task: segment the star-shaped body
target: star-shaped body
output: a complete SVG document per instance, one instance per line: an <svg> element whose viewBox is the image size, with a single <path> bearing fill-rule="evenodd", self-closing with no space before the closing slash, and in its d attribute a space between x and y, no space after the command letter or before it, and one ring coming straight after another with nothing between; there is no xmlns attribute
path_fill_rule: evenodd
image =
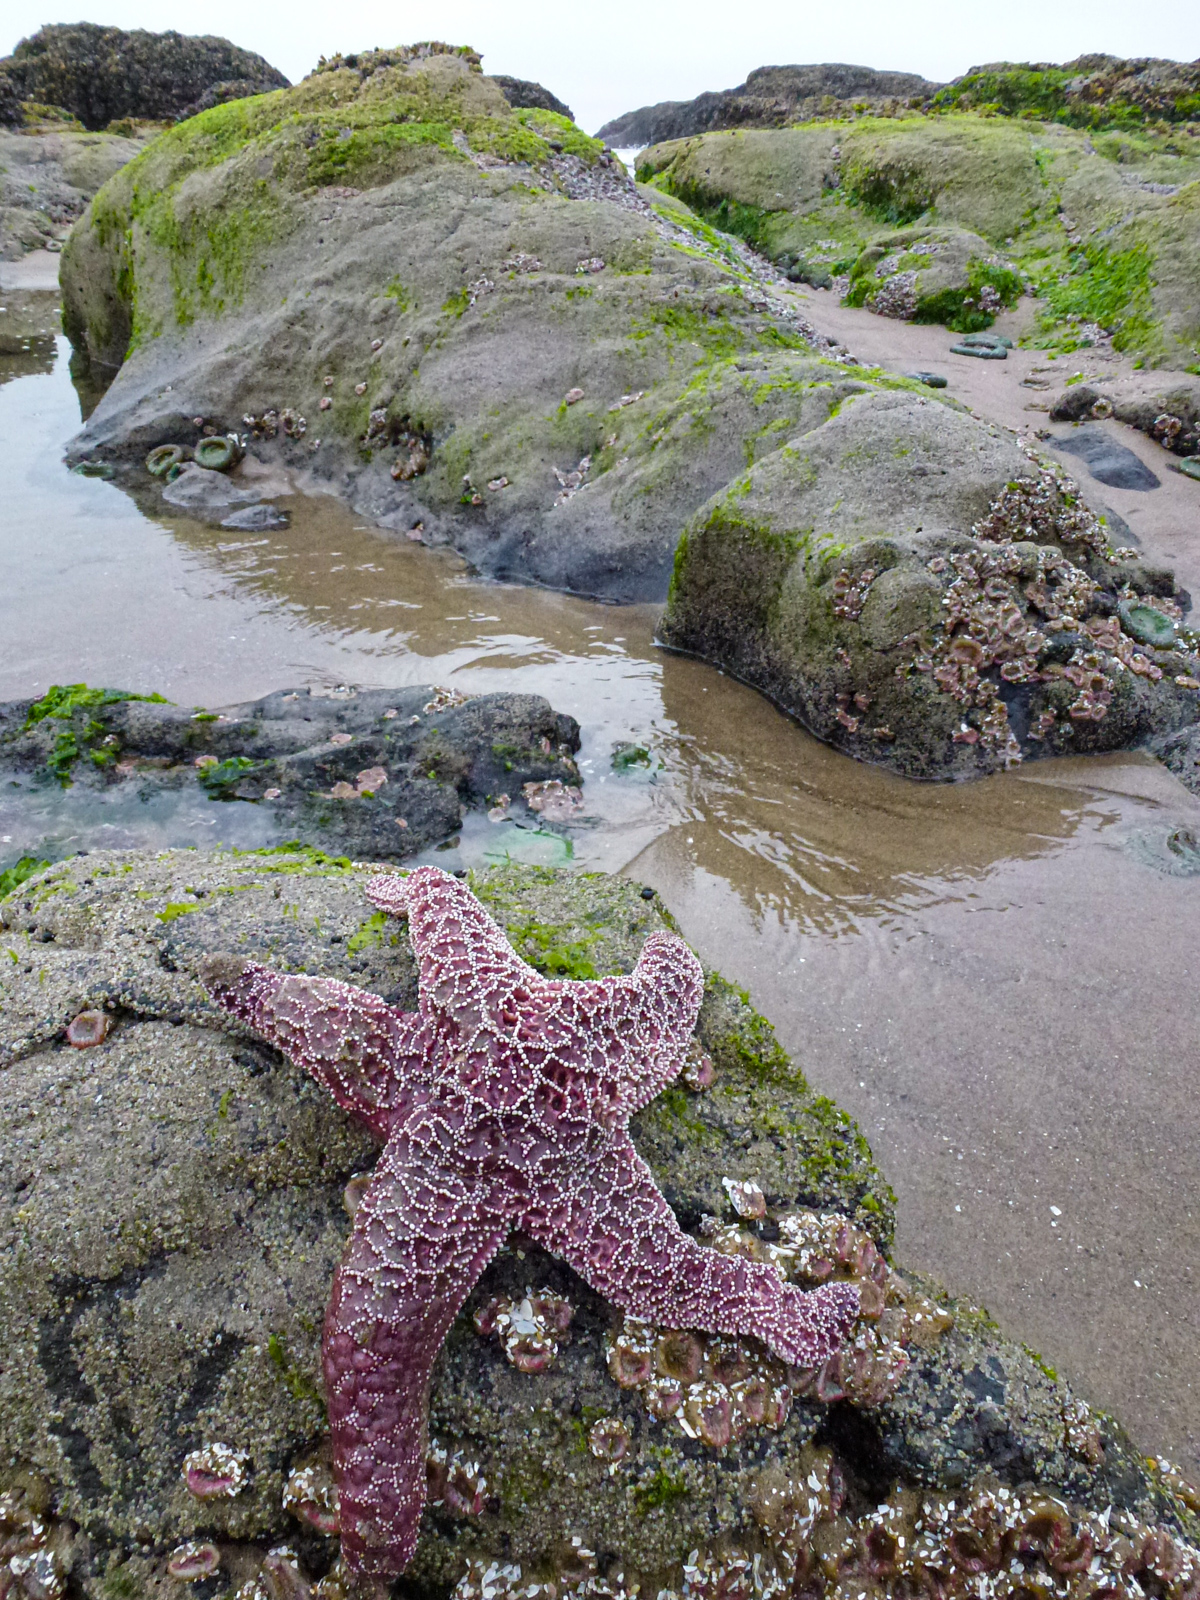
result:
<svg viewBox="0 0 1200 1600"><path fill-rule="evenodd" d="M627 1133L629 1119L680 1072L702 999L703 969L683 941L664 932L649 935L631 975L584 982L544 979L522 961L464 883L433 867L370 881L367 896L387 913L406 915L420 982L419 1010L411 1015L341 981L277 974L254 962L218 956L207 964L204 980L222 1005L304 1068L387 1143L359 1207L325 1318L323 1358L344 1557L359 1574L388 1578L401 1572L413 1554L424 1500L429 1375L446 1333L478 1277L512 1229L519 1229L571 1265L594 1289L630 1314L664 1326L756 1336L787 1362L817 1367L839 1348L859 1310L857 1289L843 1282L806 1292L786 1283L771 1267L703 1247L683 1232Z"/></svg>

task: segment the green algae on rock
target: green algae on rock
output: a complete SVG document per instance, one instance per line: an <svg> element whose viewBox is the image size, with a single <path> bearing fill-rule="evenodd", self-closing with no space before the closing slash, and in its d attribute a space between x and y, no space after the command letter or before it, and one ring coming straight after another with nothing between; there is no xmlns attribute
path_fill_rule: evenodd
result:
<svg viewBox="0 0 1200 1600"><path fill-rule="evenodd" d="M334 1564L318 1356L321 1316L352 1208L377 1149L306 1076L227 1022L194 976L212 948L252 951L281 969L341 977L411 1007L417 978L403 935L356 943L370 868L269 851L210 856L191 852L89 854L30 878L0 906L1 940L17 957L1 969L0 1161L14 1202L2 1219L0 1421L8 1512L18 1519L32 1496L58 1543L44 1560L94 1600L156 1594L170 1562L212 1570L211 1546L235 1583L253 1579L282 1538L328 1600L344 1592L345 1574ZM968 1304L955 1305L909 1348L910 1364L894 1394L864 1409L795 1392L782 1422L766 1414L725 1441L717 1389L759 1406L753 1341L702 1350L696 1417L653 1416L619 1317L562 1264L514 1238L498 1257L452 1329L434 1373L429 1504L409 1584L431 1597L458 1582L464 1598L492 1562L570 1593L596 1573L709 1594L683 1564L775 1570L792 1516L785 1503L812 1471L829 1487L832 1448L856 1517L888 1493L956 1491L988 1471L998 1489L1032 1480L1086 1517L1107 1507L1178 1536L1189 1529L1187 1505L1161 1473L1150 1473L1110 1419L1090 1414L1063 1383ZM717 1248L805 1251L803 1272L821 1274L821 1250L845 1251L873 1277L890 1235L893 1200L854 1124L816 1095L747 1003L711 974L697 1037L717 1068L710 1088L677 1089L685 1108L648 1106L634 1135L686 1227L715 1219ZM585 945L597 973L629 971L647 934L671 921L636 885L602 876L513 868L483 874L474 885L523 953ZM557 1350L534 1372L490 1332L496 1314L530 1304L523 1316L554 1313ZM99 1044L72 1050L63 1030L89 1008L112 1019ZM685 1339L653 1358L686 1375L698 1359ZM916 1306L938 1291L891 1268L898 1292ZM187 896L195 913L164 924L160 910ZM837 1517L842 1490L813 1519Z"/></svg>
<svg viewBox="0 0 1200 1600"><path fill-rule="evenodd" d="M1190 366L1200 357L1195 239L1200 187L1200 142L1195 123L1153 124L1091 135L1056 123L963 110L949 100L939 113L807 122L798 127L720 132L658 145L639 156L639 176L683 199L709 220L748 239L797 279L852 291L856 261L859 278L892 250L897 227L976 234L984 247L948 249L940 269L955 276L952 299L920 294L906 277L881 296L885 314L919 317L966 330L963 311L990 316L1027 286L1039 296L1037 344L1069 351L1109 333L1116 347L1151 365ZM851 302L874 305L885 285L868 282Z"/></svg>
<svg viewBox="0 0 1200 1600"><path fill-rule="evenodd" d="M80 685L56 686L38 701L0 704L0 771L36 805L39 791L49 780L78 790L73 797L84 814L90 798L123 789L145 800L171 791L183 798L197 786L210 801L243 803L263 813L263 838L295 838L308 846L382 860L401 860L449 837L462 825L464 807L491 805L494 795L546 783L578 785L579 725L540 697L505 693L470 697L432 685L315 697L308 689L280 690L259 700L214 710L171 705L161 698Z"/></svg>
<svg viewBox="0 0 1200 1600"><path fill-rule="evenodd" d="M963 778L997 770L1029 756L1120 749L1192 725L1200 714L1196 688L1200 640L1180 623L1188 601L1167 573L1139 565L1129 551L1115 552L1073 483L1001 432L931 397L896 393L853 396L825 422L764 458L696 514L681 540L662 635L667 644L711 660L766 693L820 737L857 757L921 779ZM1162 618L1157 649L1123 630L1121 605L1154 609Z"/></svg>
<svg viewBox="0 0 1200 1600"><path fill-rule="evenodd" d="M553 112L517 107L462 53L443 48L424 55L396 50L329 64L294 89L217 108L167 132L99 194L64 255L65 327L98 367L121 368L71 456L126 460L136 482L147 451L160 444L191 446L207 431L240 433L250 454L285 467L299 483L335 490L381 525L455 547L485 572L623 600L663 598L678 532L687 516L760 451L764 430L794 428L824 396L880 380L838 362L798 314L781 275L664 194L640 192L599 144Z"/></svg>

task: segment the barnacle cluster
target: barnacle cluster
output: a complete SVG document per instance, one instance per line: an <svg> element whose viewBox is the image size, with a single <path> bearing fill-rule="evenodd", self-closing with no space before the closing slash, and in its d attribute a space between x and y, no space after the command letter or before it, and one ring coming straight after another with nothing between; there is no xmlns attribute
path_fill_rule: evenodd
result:
<svg viewBox="0 0 1200 1600"><path fill-rule="evenodd" d="M1037 475L1008 483L972 534L985 548L932 557L926 565L934 576L949 577L942 599L943 624L935 638L914 639L915 653L895 669L900 682L914 672L929 673L939 690L958 702L965 713L954 741L979 745L1012 766L1023 756L996 679L1012 685L1067 684L1072 692L1060 725L1058 708L1045 707L1032 717L1028 738L1041 741L1057 728L1103 720L1113 699L1116 674L1127 670L1152 682L1162 679L1162 668L1137 646L1146 639L1175 649L1179 607L1171 600L1139 595L1128 583L1113 593L1102 594L1101 585L1065 556L1052 541L1071 543L1108 562L1114 559L1103 525L1077 500L1071 481L1056 469L1037 469Z"/></svg>
<svg viewBox="0 0 1200 1600"><path fill-rule="evenodd" d="M622 1388L637 1391L651 1417L674 1420L685 1434L715 1449L724 1447L752 1429L781 1427L797 1394L828 1403L844 1398L862 1406L877 1405L893 1393L908 1365L907 1344L931 1342L950 1326L951 1316L914 1292L890 1269L867 1234L839 1214L772 1210L759 1186L748 1180L722 1180L738 1223L704 1218L699 1233L715 1250L769 1264L786 1279L809 1288L832 1280L853 1281L859 1290L861 1316L845 1344L818 1368L790 1368L751 1341L662 1327L627 1316L622 1327L607 1339L609 1373Z"/></svg>
<svg viewBox="0 0 1200 1600"><path fill-rule="evenodd" d="M867 594L877 575L876 569L867 566L856 578L844 568L835 577L832 584L833 607L835 616L848 620L856 620L860 617Z"/></svg>
<svg viewBox="0 0 1200 1600"><path fill-rule="evenodd" d="M575 1540L528 1573L516 1564L471 1560L452 1600L684 1600L972 1600L1192 1600L1200 1593L1200 1553L1160 1526L1147 1525L1124 1513L1085 1511L1031 1486L1014 1489L985 1474L952 1493L897 1488L879 1504L848 1491L846 1476L832 1450L809 1446L790 1463L767 1466L751 1481L748 1498L754 1525L738 1538L695 1549L675 1570L646 1576L619 1570L600 1576L594 1555Z"/></svg>
<svg viewBox="0 0 1200 1600"><path fill-rule="evenodd" d="M559 491L553 502L555 506L564 504L569 500L585 485L591 465L591 455L586 455L580 459L576 468L565 473L555 466L552 470L559 485Z"/></svg>
<svg viewBox="0 0 1200 1600"><path fill-rule="evenodd" d="M467 1518L479 1516L484 1509L487 1493L487 1482L478 1463L470 1459L460 1450L450 1451L438 1441L432 1440L426 1459L427 1500L430 1505L440 1507L457 1517Z"/></svg>
<svg viewBox="0 0 1200 1600"><path fill-rule="evenodd" d="M574 1310L569 1301L544 1288L536 1292L529 1289L518 1302L498 1295L491 1298L474 1315L474 1326L481 1336L498 1335L506 1358L521 1371L534 1373L546 1370L557 1355L560 1343L568 1333Z"/></svg>
<svg viewBox="0 0 1200 1600"><path fill-rule="evenodd" d="M5 1600L62 1600L71 1564L71 1541L69 1528L48 1516L49 1489L41 1480L31 1479L0 1494L0 1596Z"/></svg>
<svg viewBox="0 0 1200 1600"><path fill-rule="evenodd" d="M548 821L568 822L585 809L581 789L574 785L565 785L558 779L527 782L523 787L523 795L530 809Z"/></svg>
<svg viewBox="0 0 1200 1600"><path fill-rule="evenodd" d="M212 1442L189 1453L183 1461L182 1473L186 1487L193 1496L201 1500L232 1498L239 1494L247 1481L248 1463L246 1455L221 1442Z"/></svg>

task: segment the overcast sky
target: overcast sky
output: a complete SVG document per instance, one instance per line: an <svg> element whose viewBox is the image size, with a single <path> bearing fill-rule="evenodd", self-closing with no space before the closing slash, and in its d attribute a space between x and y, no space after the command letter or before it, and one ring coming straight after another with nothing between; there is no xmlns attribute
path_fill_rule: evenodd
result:
<svg viewBox="0 0 1200 1600"><path fill-rule="evenodd" d="M323 55L412 42L432 35L482 51L485 70L538 80L571 105L578 121L590 132L615 115L645 104L735 86L757 65L838 61L913 72L944 82L978 63L999 59L1061 61L1089 52L1193 60L1200 56L1200 4L1193 0L1000 0L828 0L819 6L800 0L756 0L742 5L703 0L608 0L585 5L571 0L440 0L418 5L396 0L209 0L202 6L177 0L7 0L0 10L0 55L44 23L89 20L122 27L219 34L260 53L295 82Z"/></svg>

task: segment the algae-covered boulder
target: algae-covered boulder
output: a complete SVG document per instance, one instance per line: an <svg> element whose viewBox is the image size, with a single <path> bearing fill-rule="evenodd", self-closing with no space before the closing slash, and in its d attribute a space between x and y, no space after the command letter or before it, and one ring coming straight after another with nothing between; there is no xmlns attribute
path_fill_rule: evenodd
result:
<svg viewBox="0 0 1200 1600"><path fill-rule="evenodd" d="M855 756L919 778L971 777L1034 755L1121 748L1194 723L1200 710L1200 638L1181 624L1188 601L1166 572L1139 565L1134 551L1116 548L1071 481L1019 447L1012 437L932 398L879 394L853 397L830 419L762 460L694 516L681 541L662 636L667 643L709 659L765 692L819 736Z"/></svg>
<svg viewBox="0 0 1200 1600"><path fill-rule="evenodd" d="M920 323L940 323L958 332L977 332L991 325L996 313L1016 301L1023 289L1022 279L980 236L962 228L922 228L886 235L862 252L851 268L845 303L854 306L864 305L875 313Z"/></svg>
<svg viewBox="0 0 1200 1600"><path fill-rule="evenodd" d="M0 72L12 85L21 99L65 108L93 132L120 118L168 120L181 114L215 85L241 79L250 94L286 86L288 80L260 56L214 36L188 37L173 31L155 33L83 23L46 25L18 43L12 55L0 61Z"/></svg>
<svg viewBox="0 0 1200 1600"><path fill-rule="evenodd" d="M121 369L71 452L140 466L147 450L164 442L192 448L205 433L237 431L250 453L345 497L380 524L454 546L485 572L624 600L664 598L677 534L687 516L764 448L852 386L884 381L837 364L801 318L782 278L667 196L639 191L603 147L553 112L514 106L469 53L425 46L330 63L294 89L217 108L167 132L99 194L63 254L65 326L95 365Z"/></svg>
<svg viewBox="0 0 1200 1600"><path fill-rule="evenodd" d="M399 861L448 838L462 826L464 809L492 807L532 820L524 796L578 788L581 778L573 757L580 745L579 725L538 696L508 693L474 696L429 685L314 697L308 689L279 690L256 701L211 710L81 684L55 687L41 699L0 704L0 781L7 783L15 814L27 813L32 827L49 789L64 788L57 815L72 814L83 833L134 799L169 816L230 807L220 822L223 840L258 844L293 839L330 853ZM54 849L54 844L28 839L26 849Z"/></svg>
<svg viewBox="0 0 1200 1600"><path fill-rule="evenodd" d="M896 229L964 230L984 240L986 248L963 255L953 299L926 307L929 318L969 331L961 313L1009 306L1024 282L1039 296L1037 344L1069 350L1111 333L1115 345L1154 365L1192 366L1200 355L1197 207L1200 203L1200 123L1126 125L1091 134L1055 123L963 111L948 104L943 112L808 123L797 127L712 133L651 148L639 157L639 176L683 199L708 220L747 239L799 280L846 289L863 251L889 251ZM917 304L903 283L878 308L891 313Z"/></svg>
<svg viewBox="0 0 1200 1600"><path fill-rule="evenodd" d="M256 1579L271 1595L303 1593L300 1569L331 1600L349 1591L336 1555L318 1349L323 1311L362 1174L378 1150L317 1085L219 1012L195 976L209 950L242 950L283 969L339 977L411 1007L417 983L402 924L367 915L366 867L339 867L315 854L96 853L61 863L0 902L2 940L14 955L0 972L0 1172L11 1201L0 1214L0 1423L6 1531L20 1558L9 1593L33 1600L52 1582L97 1599L162 1594L167 1572L198 1562L209 1594ZM894 1202L854 1124L813 1090L744 999L710 973L698 1027L697 1070L634 1118L633 1135L682 1223L719 1249L753 1252L810 1281L838 1270L874 1286L874 1315L851 1359L814 1377L778 1368L753 1341L669 1337L623 1320L567 1268L518 1237L510 1238L458 1317L435 1367L430 1407L430 1502L405 1592L514 1593L535 1581L572 1596L666 1585L693 1595L752 1570L755 1596L782 1593L817 1531L836 1574L851 1574L878 1502L894 1486L907 1496L890 1515L936 1517L942 1489L985 1495L1066 1496L1060 1516L1112 1515L1187 1560L1185 1486L1146 1468L1119 1432L978 1312L885 1265ZM646 935L672 921L649 891L606 877L509 867L474 881L519 952L545 973L576 978L630 970ZM233 1494L207 1494L203 1464L232 1472ZM535 1361L512 1320L542 1327ZM192 1454L201 1492L189 1493L181 1468ZM1102 1572L1117 1561L1097 1532Z"/></svg>

